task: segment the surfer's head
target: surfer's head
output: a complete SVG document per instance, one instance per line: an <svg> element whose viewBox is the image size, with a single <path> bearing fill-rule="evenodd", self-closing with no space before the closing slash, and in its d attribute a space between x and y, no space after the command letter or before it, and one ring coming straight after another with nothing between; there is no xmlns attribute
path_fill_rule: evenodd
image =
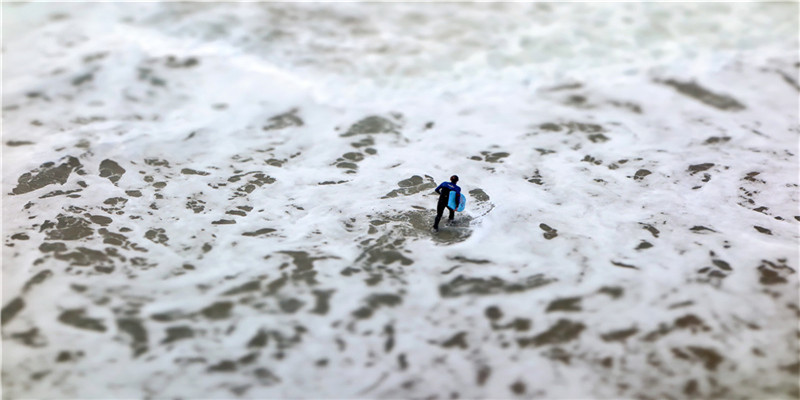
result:
<svg viewBox="0 0 800 400"><path fill-rule="evenodd" d="M457 175L454 175L450 177L450 181L455 184L456 183L457 183L459 179Z"/></svg>

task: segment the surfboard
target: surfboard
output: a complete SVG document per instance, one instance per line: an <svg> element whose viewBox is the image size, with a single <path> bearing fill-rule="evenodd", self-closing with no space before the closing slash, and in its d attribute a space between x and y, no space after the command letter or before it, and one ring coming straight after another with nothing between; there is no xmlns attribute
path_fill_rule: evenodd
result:
<svg viewBox="0 0 800 400"><path fill-rule="evenodd" d="M455 206L455 195L456 195L455 191L451 191L449 195L448 207L455 210L455 211L460 212L464 210L466 203L466 197L462 194L460 194L460 196L459 205L457 209Z"/></svg>

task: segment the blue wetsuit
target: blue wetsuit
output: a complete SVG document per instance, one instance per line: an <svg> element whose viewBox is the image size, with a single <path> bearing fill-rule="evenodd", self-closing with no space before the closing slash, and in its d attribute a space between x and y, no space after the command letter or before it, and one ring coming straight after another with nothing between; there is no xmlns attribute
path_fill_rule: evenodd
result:
<svg viewBox="0 0 800 400"><path fill-rule="evenodd" d="M437 205L437 213L433 228L438 230L438 226L443 214L445 208L447 207L449 211L449 220L454 220L454 210L448 207L449 197L451 191L456 191L455 202L456 208L458 207L460 200L460 196L461 188L453 183L449 182L442 182L435 190L440 196Z"/></svg>

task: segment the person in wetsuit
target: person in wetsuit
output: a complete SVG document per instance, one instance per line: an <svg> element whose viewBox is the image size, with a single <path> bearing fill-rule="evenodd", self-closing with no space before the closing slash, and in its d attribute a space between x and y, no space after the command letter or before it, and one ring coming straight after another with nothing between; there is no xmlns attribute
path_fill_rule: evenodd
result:
<svg viewBox="0 0 800 400"><path fill-rule="evenodd" d="M449 197L451 191L455 191L456 194L455 199L455 205L457 209L461 198L460 197L461 188L455 184L460 180L457 175L450 176L450 182L442 182L434 191L440 195L437 205L437 214L434 222L433 229L434 231L438 231L439 223L443 215L444 210L447 206L449 212L449 221L454 221L454 209L448 207Z"/></svg>

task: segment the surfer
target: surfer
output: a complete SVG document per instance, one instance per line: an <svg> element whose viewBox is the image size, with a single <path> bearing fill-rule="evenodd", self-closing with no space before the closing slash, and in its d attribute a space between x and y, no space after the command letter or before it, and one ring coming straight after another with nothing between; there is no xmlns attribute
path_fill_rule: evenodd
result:
<svg viewBox="0 0 800 400"><path fill-rule="evenodd" d="M434 191L440 195L437 205L437 214L434 222L433 229L434 231L438 231L439 223L443 215L444 209L448 208L449 212L449 221L453 221L455 213L453 208L448 207L449 195L451 191L455 191L455 208L458 208L460 198L461 188L455 184L460 180L457 175L450 176L450 182L442 182Z"/></svg>

